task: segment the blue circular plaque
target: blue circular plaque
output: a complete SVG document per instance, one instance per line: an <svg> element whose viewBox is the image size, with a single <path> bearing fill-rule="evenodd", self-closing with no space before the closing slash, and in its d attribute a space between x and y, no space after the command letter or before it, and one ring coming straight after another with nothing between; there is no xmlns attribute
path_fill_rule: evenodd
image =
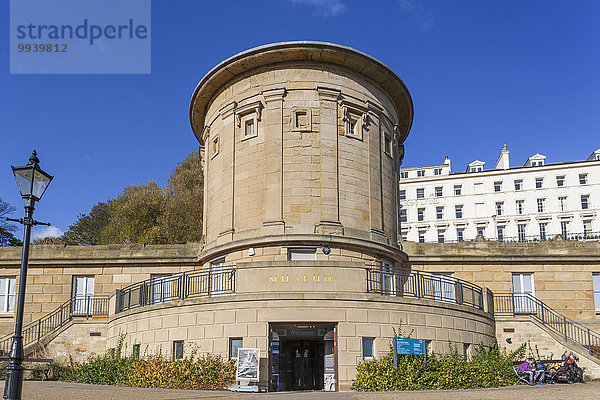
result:
<svg viewBox="0 0 600 400"><path fill-rule="evenodd" d="M323 246L322 250L324 254L328 255L328 253L329 255L331 250L330 247L326 246Z"/></svg>

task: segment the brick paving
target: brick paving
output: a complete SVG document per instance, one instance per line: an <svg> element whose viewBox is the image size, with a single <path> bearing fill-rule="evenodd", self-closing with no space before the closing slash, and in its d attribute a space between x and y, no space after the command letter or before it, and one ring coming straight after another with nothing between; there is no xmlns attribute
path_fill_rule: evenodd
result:
<svg viewBox="0 0 600 400"><path fill-rule="evenodd" d="M23 392L23 400L74 400L78 399L93 400L127 400L131 399L160 400L232 399L237 400L273 399L292 400L332 400L345 399L368 400L407 400L411 399L428 400L452 400L456 399L475 400L493 400L524 398L530 400L566 399L587 400L600 399L600 382L573 385L561 384L530 387L526 386L514 386L506 388L463 390L402 392L365 393L347 392L336 393L314 392L293 392L246 394L223 391L204 391L136 388L53 382L25 381ZM3 390L3 381L0 388Z"/></svg>

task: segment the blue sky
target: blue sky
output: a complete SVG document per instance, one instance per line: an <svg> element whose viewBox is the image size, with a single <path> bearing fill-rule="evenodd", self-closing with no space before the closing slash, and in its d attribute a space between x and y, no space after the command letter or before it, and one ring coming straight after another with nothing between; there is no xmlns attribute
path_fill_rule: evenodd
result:
<svg viewBox="0 0 600 400"><path fill-rule="evenodd" d="M173 167L198 145L189 126L188 111L190 96L202 76L217 63L238 52L267 43L292 40L318 40L344 44L370 54L388 65L404 80L413 98L415 109L414 125L407 141L404 167L442 163L445 154L451 158L454 170L464 170L467 163L480 158L491 168L504 143L508 144L513 165L523 164L528 157L538 152L547 156L547 162L582 160L600 146L600 1L522 1L386 0L374 1L342 0L271 0L240 1L152 0L152 73L148 75L9 75L9 29L0 29L0 197L17 207L14 217L22 215L22 204L9 166L25 164L33 148L38 151L42 168L56 176L36 210L36 219L52 222L54 227L65 231L79 213L87 213L93 204L119 194L126 185L145 183L152 179L164 186ZM9 27L9 3L5 0L0 7L0 26ZM37 227L38 235L46 228Z"/></svg>

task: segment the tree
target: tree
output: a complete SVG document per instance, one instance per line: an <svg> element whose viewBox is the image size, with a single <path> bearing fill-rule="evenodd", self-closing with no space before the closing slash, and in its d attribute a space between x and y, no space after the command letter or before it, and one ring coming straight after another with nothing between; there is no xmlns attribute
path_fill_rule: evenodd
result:
<svg viewBox="0 0 600 400"><path fill-rule="evenodd" d="M110 216L108 204L104 202L100 202L93 206L89 214L79 214L77 222L74 224L69 226L69 228L63 235L61 239L67 244L76 245L95 245L101 243L101 234L109 222Z"/></svg>
<svg viewBox="0 0 600 400"><path fill-rule="evenodd" d="M159 219L163 212L165 199L162 188L152 181L145 185L134 185L127 187L121 195L115 199L109 201L108 205L110 218L108 223L101 233L101 240L103 244L128 242L153 244L168 243L160 228Z"/></svg>
<svg viewBox="0 0 600 400"><path fill-rule="evenodd" d="M202 224L202 209L203 177L199 152L193 152L177 165L171 174L166 188L162 188L153 181L143 185L130 185L117 198L96 204L88 214L79 214L77 220L61 238L66 244L85 245L119 243L128 242L154 244L181 243L197 241L201 240Z"/></svg>
<svg viewBox="0 0 600 400"><path fill-rule="evenodd" d="M201 161L198 152L193 152L178 164L170 176L168 185L165 191L166 200L164 212L160 219L160 225L168 243L176 243L197 242L201 241L202 231L203 191L203 177Z"/></svg>
<svg viewBox="0 0 600 400"><path fill-rule="evenodd" d="M0 197L0 246L18 246L22 245L22 241L14 237L12 233L18 229L13 225L8 223L5 218L10 214L15 211L15 207L3 201Z"/></svg>

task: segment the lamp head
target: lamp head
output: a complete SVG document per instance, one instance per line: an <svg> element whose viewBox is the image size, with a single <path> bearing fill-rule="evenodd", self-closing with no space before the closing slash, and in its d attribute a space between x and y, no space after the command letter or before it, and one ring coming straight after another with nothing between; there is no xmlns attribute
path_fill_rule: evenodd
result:
<svg viewBox="0 0 600 400"><path fill-rule="evenodd" d="M39 166L39 160L36 152L34 149L28 163L24 166L11 166L16 182L21 194L22 198L26 199L30 199L34 201L39 201L42 197L53 178L52 176L42 170Z"/></svg>

